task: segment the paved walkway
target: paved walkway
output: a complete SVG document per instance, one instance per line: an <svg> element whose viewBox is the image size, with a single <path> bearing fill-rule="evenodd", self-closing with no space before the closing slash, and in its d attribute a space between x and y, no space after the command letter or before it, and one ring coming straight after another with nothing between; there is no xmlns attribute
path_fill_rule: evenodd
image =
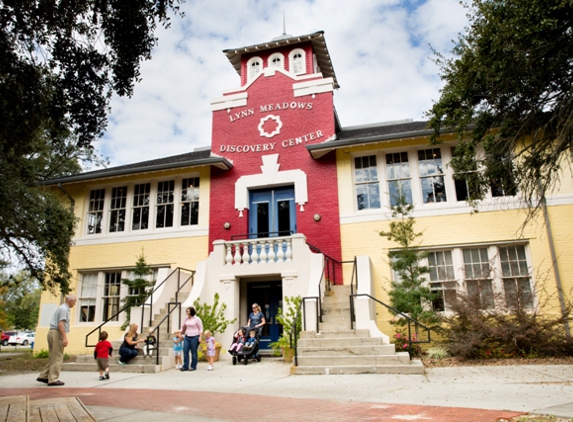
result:
<svg viewBox="0 0 573 422"><path fill-rule="evenodd" d="M279 361L263 359L261 363L234 366L227 360L216 363L215 371L207 372L203 363L195 372L166 371L158 374L138 374L112 373L110 381L99 381L96 373L62 372L61 379L66 382L66 387L48 387L35 382L36 374L0 377L0 396L26 394L32 399L73 396L78 396L99 421L118 421L134 414L139 422L162 420L177 421L182 420L207 421L241 421L271 418L276 421L290 421L294 419L309 421L394 421L399 420L422 421L496 421L501 418L507 419L525 413L551 414L556 416L573 418L573 366L565 365L544 366L540 365L518 366L433 368L428 370L426 375L365 375L289 376L289 366Z"/></svg>

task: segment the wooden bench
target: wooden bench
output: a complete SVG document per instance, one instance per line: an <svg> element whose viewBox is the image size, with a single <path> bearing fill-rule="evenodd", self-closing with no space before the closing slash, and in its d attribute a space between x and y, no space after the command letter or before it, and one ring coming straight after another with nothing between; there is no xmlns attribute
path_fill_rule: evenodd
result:
<svg viewBox="0 0 573 422"><path fill-rule="evenodd" d="M90 413L81 401L76 397L71 397L29 400L29 396L16 396L0 397L0 422L93 422L97 421Z"/></svg>

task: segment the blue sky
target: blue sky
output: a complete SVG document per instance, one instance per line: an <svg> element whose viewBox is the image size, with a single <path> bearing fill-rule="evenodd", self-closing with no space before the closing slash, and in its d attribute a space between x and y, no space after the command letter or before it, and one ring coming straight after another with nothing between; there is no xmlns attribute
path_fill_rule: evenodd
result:
<svg viewBox="0 0 573 422"><path fill-rule="evenodd" d="M198 147L211 145L211 99L222 96L223 91L240 86L239 77L221 50L269 41L283 32L283 9L286 17L286 33L294 36L323 31L340 87L334 94L335 107L343 127L406 119L423 120L424 114L439 97L439 90L442 84L432 57L431 47L446 54L452 50L452 43L467 24L466 10L460 5L459 0L397 1L352 0L277 1L271 0L190 0L181 7L186 17L173 17L171 29L158 29L159 44L154 50L152 60L144 63L141 70L142 81L136 85L132 98L113 98L107 133L94 145L98 151L110 159L110 167L188 152Z"/></svg>

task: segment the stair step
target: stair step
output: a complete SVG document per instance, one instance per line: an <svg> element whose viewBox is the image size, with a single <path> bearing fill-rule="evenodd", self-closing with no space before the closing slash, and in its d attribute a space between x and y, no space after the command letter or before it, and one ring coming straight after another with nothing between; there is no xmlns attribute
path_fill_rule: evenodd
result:
<svg viewBox="0 0 573 422"><path fill-rule="evenodd" d="M379 355L392 355L396 352L394 344L389 344L385 345L381 344L359 344L347 342L335 342L325 341L327 342L305 343L303 344L299 342L297 345L297 350L299 355L314 355L343 356Z"/></svg>
<svg viewBox="0 0 573 422"><path fill-rule="evenodd" d="M371 355L349 356L330 356L326 355L304 356L298 355L298 366L323 366L327 365L332 366L352 366L356 365L365 366L371 366L395 364L409 364L410 360L408 353L402 352L390 355Z"/></svg>
<svg viewBox="0 0 573 422"><path fill-rule="evenodd" d="M162 369L162 365L149 364L139 364L131 362L125 365L119 365L116 360L110 360L110 372L113 379L113 372L122 373L159 373ZM94 374L98 372L98 366L92 358L93 363L86 363L70 362L62 364L62 371L79 372L94 372Z"/></svg>
<svg viewBox="0 0 573 422"><path fill-rule="evenodd" d="M295 366L291 367L291 374L296 375L335 375L370 374L424 374L425 370L421 361L417 360L413 360L406 364L374 365L358 365L336 366L329 366L325 365L319 366Z"/></svg>
<svg viewBox="0 0 573 422"><path fill-rule="evenodd" d="M305 331L301 332L300 338L344 338L369 337L369 330L363 329L359 330L341 329L340 328L329 330L322 330L318 333L311 331Z"/></svg>

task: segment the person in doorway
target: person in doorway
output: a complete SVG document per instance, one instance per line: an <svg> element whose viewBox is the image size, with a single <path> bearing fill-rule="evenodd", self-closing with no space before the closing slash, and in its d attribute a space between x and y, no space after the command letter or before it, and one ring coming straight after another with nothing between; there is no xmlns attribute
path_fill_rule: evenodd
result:
<svg viewBox="0 0 573 422"><path fill-rule="evenodd" d="M180 330L176 330L174 334L173 343L174 341L173 351L175 359L175 368L179 370L182 366L183 341L184 340Z"/></svg>
<svg viewBox="0 0 573 422"><path fill-rule="evenodd" d="M206 330L204 333L205 337L206 347L206 353L208 364L207 370L212 372L213 368L213 365L215 353L215 340L210 330Z"/></svg>
<svg viewBox="0 0 573 422"><path fill-rule="evenodd" d="M109 358L112 354L113 348L111 343L107 341L108 335L107 331L102 331L100 334L98 343L96 344L94 353L96 358L99 372L99 380L101 381L110 379L109 370Z"/></svg>
<svg viewBox="0 0 573 422"><path fill-rule="evenodd" d="M196 315L196 311L194 307L189 307L186 311L187 316L182 325L181 331L184 335L183 358L183 366L179 369L182 371L194 371L197 369L198 355L197 350L202 340L203 330L203 325L201 319ZM191 351L191 365L189 365L189 354Z"/></svg>
<svg viewBox="0 0 573 422"><path fill-rule="evenodd" d="M252 311L249 315L247 326L251 329L257 329L258 333L260 334L262 330L262 327L266 324L266 320L264 315L261 310L260 306L256 303L252 303Z"/></svg>
<svg viewBox="0 0 573 422"><path fill-rule="evenodd" d="M135 358L138 354L138 350L137 348L138 344L147 342L145 339L138 340L138 325L134 323L130 324L128 332L124 336L124 340L122 344L119 349L119 353L120 357L118 361L118 365L124 365L128 363L131 359Z"/></svg>
<svg viewBox="0 0 573 422"><path fill-rule="evenodd" d="M69 331L70 317L70 310L76 303L77 299L75 295L70 294L65 297L65 301L61 306L57 308L50 323L50 328L47 335L49 354L49 360L37 379L37 381L47 384L49 386L63 386L65 383L59 380L59 376L63 362L64 354L64 348L68 346L68 340L67 335Z"/></svg>

